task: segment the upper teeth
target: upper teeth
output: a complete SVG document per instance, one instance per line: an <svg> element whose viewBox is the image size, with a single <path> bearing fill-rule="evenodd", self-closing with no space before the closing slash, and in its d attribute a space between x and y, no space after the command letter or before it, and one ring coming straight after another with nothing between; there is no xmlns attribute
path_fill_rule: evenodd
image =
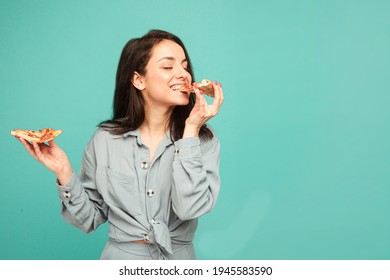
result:
<svg viewBox="0 0 390 280"><path fill-rule="evenodd" d="M180 89L180 85L175 85L170 88L173 90L179 90Z"/></svg>

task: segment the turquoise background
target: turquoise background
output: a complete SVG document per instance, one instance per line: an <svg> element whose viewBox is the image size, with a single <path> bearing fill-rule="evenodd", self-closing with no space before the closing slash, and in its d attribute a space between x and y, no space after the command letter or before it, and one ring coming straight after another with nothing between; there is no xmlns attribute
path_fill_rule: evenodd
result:
<svg viewBox="0 0 390 280"><path fill-rule="evenodd" d="M221 82L225 91L225 102L218 116L211 121L222 143L221 160L222 189L216 208L201 219L195 242L199 259L390 259L390 95L390 2L377 0L287 1L216 1L156 1L0 0L0 152L0 208L0 259L98 259L107 238L107 225L103 225L95 234L87 235L69 225L59 215L59 204L54 175L35 161L9 133L13 129L38 129L49 127L65 130L56 142L67 152L75 170L79 169L83 150L99 122L110 117L116 69L121 49L130 38L140 36L153 28L165 29L180 36L189 50L198 80L204 77Z"/></svg>

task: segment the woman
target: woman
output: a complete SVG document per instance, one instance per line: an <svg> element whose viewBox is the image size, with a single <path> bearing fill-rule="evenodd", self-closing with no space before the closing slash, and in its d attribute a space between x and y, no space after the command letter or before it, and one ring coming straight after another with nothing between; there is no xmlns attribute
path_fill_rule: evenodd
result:
<svg viewBox="0 0 390 280"><path fill-rule="evenodd" d="M113 106L113 118L101 123L85 149L79 175L76 176L64 151L60 149L54 141L49 141L48 145L27 142L23 139L19 139L31 155L57 175L57 186L61 200L61 214L68 222L87 233L95 231L98 226L108 220L109 224L109 238L100 259L196 259L192 242L197 225L197 218L211 210L215 205L220 189L219 164L220 144L213 131L204 124L217 114L223 101L223 91L219 83L214 82L215 97L211 104L207 103L201 91L197 89L192 94L175 91L174 87L181 84L191 84L193 80L193 72L188 54L181 40L173 34L159 30L153 30L142 37L130 40L123 49L118 66Z"/></svg>

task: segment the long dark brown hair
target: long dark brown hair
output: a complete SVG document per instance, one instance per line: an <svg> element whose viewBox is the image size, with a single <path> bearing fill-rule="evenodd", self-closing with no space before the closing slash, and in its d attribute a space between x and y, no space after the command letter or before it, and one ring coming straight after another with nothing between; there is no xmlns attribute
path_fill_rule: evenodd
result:
<svg viewBox="0 0 390 280"><path fill-rule="evenodd" d="M194 81L194 76L190 59L187 51L182 41L176 36L168 32L160 30L151 30L141 38L135 38L128 41L122 51L118 65L113 103L113 114L111 119L101 122L98 126L107 130L112 134L119 135L138 129L145 119L144 102L142 94L131 82L135 71L142 75L146 75L146 66L151 56L153 47L164 40L169 40L174 42L181 46L184 51L188 64L188 71ZM175 107L169 120L169 127L172 141L176 141L182 138L186 121L195 103L195 95L191 93L188 105ZM200 128L199 137L210 140L213 136L212 132L204 125Z"/></svg>

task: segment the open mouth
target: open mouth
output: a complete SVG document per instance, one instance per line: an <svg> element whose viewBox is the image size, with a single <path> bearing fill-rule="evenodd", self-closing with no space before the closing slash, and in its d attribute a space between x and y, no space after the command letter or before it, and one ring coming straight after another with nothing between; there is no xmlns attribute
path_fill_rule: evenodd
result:
<svg viewBox="0 0 390 280"><path fill-rule="evenodd" d="M173 91L187 92L188 93L193 92L193 87L189 84L176 84L178 85L174 85L170 87Z"/></svg>
<svg viewBox="0 0 390 280"><path fill-rule="evenodd" d="M170 87L173 91L179 91L181 87L181 85L174 85Z"/></svg>

